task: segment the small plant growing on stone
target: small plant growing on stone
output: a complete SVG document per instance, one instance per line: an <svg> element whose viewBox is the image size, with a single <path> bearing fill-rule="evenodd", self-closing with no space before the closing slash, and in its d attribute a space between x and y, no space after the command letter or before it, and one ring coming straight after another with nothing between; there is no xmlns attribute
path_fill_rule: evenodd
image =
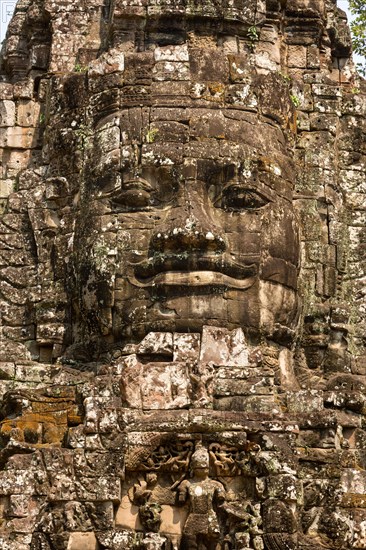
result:
<svg viewBox="0 0 366 550"><path fill-rule="evenodd" d="M289 84L291 81L291 77L288 75L281 72L279 73L282 78L283 79L285 83Z"/></svg>
<svg viewBox="0 0 366 550"><path fill-rule="evenodd" d="M254 46L257 41L258 43L259 37L259 35L258 30L256 26L252 26L248 28L247 32L247 36L250 42L250 47L252 51L254 50Z"/></svg>
<svg viewBox="0 0 366 550"><path fill-rule="evenodd" d="M85 72L89 69L87 67L82 65L79 63L75 63L74 70L74 72L81 73Z"/></svg>
<svg viewBox="0 0 366 550"><path fill-rule="evenodd" d="M297 108L301 105L301 101L299 97L295 94L292 94L290 97L291 100L294 106Z"/></svg>
<svg viewBox="0 0 366 550"><path fill-rule="evenodd" d="M252 41L258 41L259 39L259 35L256 26L252 26L248 28L247 34L248 38Z"/></svg>
<svg viewBox="0 0 366 550"><path fill-rule="evenodd" d="M152 143L154 142L156 137L158 133L158 129L156 128L152 128L150 129L149 129L146 135L146 139L147 143Z"/></svg>
<svg viewBox="0 0 366 550"><path fill-rule="evenodd" d="M45 122L46 118L44 114L42 112L39 116L39 121L40 125L43 125Z"/></svg>

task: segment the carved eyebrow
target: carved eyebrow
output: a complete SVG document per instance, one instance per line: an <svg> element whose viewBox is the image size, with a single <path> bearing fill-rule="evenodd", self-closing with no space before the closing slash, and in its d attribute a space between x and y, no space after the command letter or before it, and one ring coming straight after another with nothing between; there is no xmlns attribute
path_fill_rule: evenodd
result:
<svg viewBox="0 0 366 550"><path fill-rule="evenodd" d="M206 174L200 173L203 172L202 167L196 178L205 181L205 180L211 183L216 183L224 181L230 177L234 176L235 172L239 168L233 163L224 163L220 164L213 162L207 165Z"/></svg>
<svg viewBox="0 0 366 550"><path fill-rule="evenodd" d="M222 169L222 173L224 177L226 180L230 178L231 180L237 174L238 170L238 166L237 166L234 164L227 164L229 165L224 165Z"/></svg>
<svg viewBox="0 0 366 550"><path fill-rule="evenodd" d="M225 191L225 188L234 184L240 184L243 188L246 187L250 190L259 194L273 202L278 195L276 191L260 180L260 175L264 172L260 169L258 169L258 163L253 164L251 170L254 174L253 178L248 177L248 175L244 175L245 167L243 162L238 166L236 163L226 163L228 164L216 165L216 169L209 180L209 184L217 186L221 186L221 192Z"/></svg>
<svg viewBox="0 0 366 550"><path fill-rule="evenodd" d="M131 189L135 188L139 188L143 191L151 192L154 188L148 181L142 178L136 177L132 177L121 183L121 185L115 188L110 191L104 193L100 192L96 198L101 199L112 198L121 194Z"/></svg>
<svg viewBox="0 0 366 550"><path fill-rule="evenodd" d="M235 162L231 162L219 164L216 164L216 173L226 174L230 175L231 172L239 174L244 171L254 171L256 170L260 173L270 173L276 176L281 176L281 169L277 162L269 157L259 156L254 158L250 157L246 159Z"/></svg>
<svg viewBox="0 0 366 550"><path fill-rule="evenodd" d="M138 187L146 191L151 191L154 189L152 185L145 179L140 177L132 177L122 181L121 189L120 190L121 192L129 190L129 189Z"/></svg>

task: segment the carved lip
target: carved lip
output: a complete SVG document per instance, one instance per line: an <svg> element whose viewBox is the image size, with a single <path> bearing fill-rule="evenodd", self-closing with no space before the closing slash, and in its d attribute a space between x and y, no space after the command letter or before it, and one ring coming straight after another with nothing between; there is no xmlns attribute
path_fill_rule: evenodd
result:
<svg viewBox="0 0 366 550"><path fill-rule="evenodd" d="M157 256L150 258L132 266L133 269L128 278L132 284L139 287L160 286L226 286L231 288L245 290L254 284L258 270L256 264L245 265L235 262L225 255L209 257L199 257L192 255L181 258L175 255L169 256Z"/></svg>

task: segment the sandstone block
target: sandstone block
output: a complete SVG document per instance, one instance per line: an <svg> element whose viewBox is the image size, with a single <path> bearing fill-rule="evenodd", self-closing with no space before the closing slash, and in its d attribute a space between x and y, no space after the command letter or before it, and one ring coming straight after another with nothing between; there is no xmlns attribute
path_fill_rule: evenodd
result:
<svg viewBox="0 0 366 550"><path fill-rule="evenodd" d="M160 81L171 80L189 80L189 67L188 63L180 62L163 61L157 63L154 68L153 72L154 80Z"/></svg>
<svg viewBox="0 0 366 550"><path fill-rule="evenodd" d="M142 355L152 355L171 356L173 353L173 337L172 333L166 332L150 332L139 344L135 345L130 345L124 348L124 353L128 353Z"/></svg>
<svg viewBox="0 0 366 550"><path fill-rule="evenodd" d="M202 363L211 363L220 366L248 366L249 358L249 354L243 331L239 328L232 331L214 327L203 327L201 348L199 361Z"/></svg>
<svg viewBox="0 0 366 550"><path fill-rule="evenodd" d="M12 127L0 129L0 147L12 148L19 149L29 149L37 147L38 131L30 128Z"/></svg>
<svg viewBox="0 0 366 550"><path fill-rule="evenodd" d="M6 177L11 178L16 176L19 172L19 171L24 169L28 167L31 155L31 152L28 150L6 150L7 157L6 168Z"/></svg>
<svg viewBox="0 0 366 550"><path fill-rule="evenodd" d="M302 488L301 482L294 476L288 475L280 475L276 476L270 476L268 479L268 493L271 498L279 498L285 501L290 501L301 502L303 497Z"/></svg>
<svg viewBox="0 0 366 550"><path fill-rule="evenodd" d="M0 106L0 127L4 127L15 126L15 103L12 101L6 99L6 100L1 101Z"/></svg>
<svg viewBox="0 0 366 550"><path fill-rule="evenodd" d="M360 471L353 469L345 469L342 475L341 482L341 486L344 493L350 493L363 495L366 494L366 472Z"/></svg>
<svg viewBox="0 0 366 550"><path fill-rule="evenodd" d="M279 407L273 395L260 395L256 396L250 395L234 395L236 396L224 397L218 397L214 399L213 406L215 411L244 411L247 413L257 413L277 415L280 412Z"/></svg>
<svg viewBox="0 0 366 550"><path fill-rule="evenodd" d="M273 395L274 391L273 384L273 378L269 380L263 377L249 377L246 379L226 379L224 378L216 379L213 384L213 393L215 397L230 396L240 395L244 396L255 395Z"/></svg>
<svg viewBox="0 0 366 550"><path fill-rule="evenodd" d="M56 342L62 343L65 330L64 324L59 323L49 323L45 324L37 324L37 332L36 336L38 344L50 344Z"/></svg>
<svg viewBox="0 0 366 550"><path fill-rule="evenodd" d="M116 525L123 528L132 529L141 529L141 523L139 519L138 512L138 506L131 503L129 496L126 494L122 496L121 502L118 508L116 516Z"/></svg>
<svg viewBox="0 0 366 550"><path fill-rule="evenodd" d="M190 334L178 333L173 333L173 342L174 348L173 361L197 361L199 354L201 338L201 334L188 333Z"/></svg>
<svg viewBox="0 0 366 550"><path fill-rule="evenodd" d="M353 512L354 528L354 535L352 548L361 549L366 548L366 510L356 510Z"/></svg>
<svg viewBox="0 0 366 550"><path fill-rule="evenodd" d="M232 54L228 56L229 63L230 79L233 83L237 82L244 81L246 77L248 68L248 59L246 55L242 54L240 55L236 54Z"/></svg>
<svg viewBox="0 0 366 550"><path fill-rule="evenodd" d="M6 180L0 180L0 198L6 198L13 192L14 188L14 182L11 178Z"/></svg>
<svg viewBox="0 0 366 550"><path fill-rule="evenodd" d="M52 369L51 365L16 365L15 372L15 378L22 381L27 382L35 382L39 383L41 382L46 383L51 381L51 373Z"/></svg>
<svg viewBox="0 0 366 550"><path fill-rule="evenodd" d="M10 495L9 502L6 511L6 516L9 518L26 518L29 516L35 516L39 511L39 509L42 503L42 499L29 498L29 495L19 494L21 495Z"/></svg>
<svg viewBox="0 0 366 550"><path fill-rule="evenodd" d="M90 477L92 478L82 477L75 480L75 488L77 499L88 501L111 501L117 503L120 501L121 495L121 481L119 477L110 476L106 477L99 476L101 477Z"/></svg>
<svg viewBox="0 0 366 550"><path fill-rule="evenodd" d="M26 471L18 471L8 472L10 471L4 471L0 472L0 495L31 495L35 494L35 482L33 476Z"/></svg>
<svg viewBox="0 0 366 550"><path fill-rule="evenodd" d="M11 362L0 362L0 379L3 380L10 380L14 378L15 372L15 364Z"/></svg>
<svg viewBox="0 0 366 550"><path fill-rule="evenodd" d="M324 396L323 391L319 390L302 390L304 391L290 392L287 393L287 405L289 412L302 413L308 413L315 412L321 410L323 406Z"/></svg>
<svg viewBox="0 0 366 550"><path fill-rule="evenodd" d="M17 104L17 108L16 119L17 125L24 127L34 127L39 125L40 111L40 105L38 102L27 100L20 100Z"/></svg>
<svg viewBox="0 0 366 550"><path fill-rule="evenodd" d="M121 387L122 397L126 405L133 408L154 409L164 409L183 408L189 404L188 389L189 379L186 364L172 363L149 363L145 365L139 363L135 356L130 356L125 362L126 366L122 373L121 380Z"/></svg>
<svg viewBox="0 0 366 550"><path fill-rule="evenodd" d="M155 48L154 53L154 57L155 61L169 61L174 62L185 61L189 61L188 47L186 43L182 45L174 46L162 46Z"/></svg>
<svg viewBox="0 0 366 550"><path fill-rule="evenodd" d="M3 100L12 100L13 98L13 85L9 83L3 82L1 82L0 85L0 99Z"/></svg>
<svg viewBox="0 0 366 550"><path fill-rule="evenodd" d="M67 547L67 550L98 550L99 546L95 534L92 532L75 532L70 534L70 536Z"/></svg>
<svg viewBox="0 0 366 550"><path fill-rule="evenodd" d="M290 45L288 48L288 67L295 67L306 68L307 64L307 49L305 46L297 45Z"/></svg>
<svg viewBox="0 0 366 550"><path fill-rule="evenodd" d="M27 78L29 79L24 79L16 82L14 83L13 88L14 98L19 99L31 99L33 98L34 90L34 83L32 78Z"/></svg>

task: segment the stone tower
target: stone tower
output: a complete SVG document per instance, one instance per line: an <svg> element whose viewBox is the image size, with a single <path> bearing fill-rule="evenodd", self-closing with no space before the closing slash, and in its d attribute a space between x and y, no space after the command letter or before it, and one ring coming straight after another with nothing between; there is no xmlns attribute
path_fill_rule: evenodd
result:
<svg viewBox="0 0 366 550"><path fill-rule="evenodd" d="M0 145L2 156L0 188L0 395L0 547L9 550L300 550L366 548L365 168L366 86L353 67L346 17L332 0L88 0L19 0L2 50L0 93Z"/></svg>

